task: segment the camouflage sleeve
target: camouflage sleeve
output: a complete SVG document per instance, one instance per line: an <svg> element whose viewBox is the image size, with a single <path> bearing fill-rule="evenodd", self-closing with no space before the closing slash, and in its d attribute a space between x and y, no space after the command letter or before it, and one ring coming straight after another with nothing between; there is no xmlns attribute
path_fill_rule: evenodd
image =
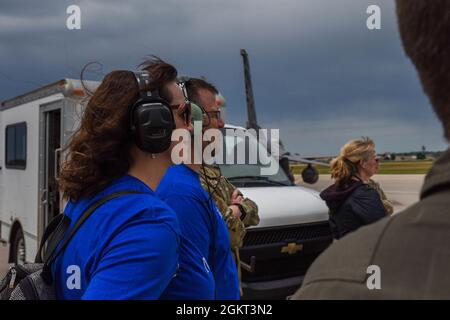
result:
<svg viewBox="0 0 450 320"><path fill-rule="evenodd" d="M255 202L248 198L244 198L243 202L241 203L242 207L245 211L245 215L242 221L245 227L251 226L255 226L259 223L260 219L258 213L258 207ZM236 189L236 188L228 179L224 178L228 185L230 199L233 193Z"/></svg>
<svg viewBox="0 0 450 320"><path fill-rule="evenodd" d="M379 185L378 186L378 191L380 195L380 197L387 212L390 216L392 214L394 210L392 202L389 200L388 199L386 195Z"/></svg>
<svg viewBox="0 0 450 320"><path fill-rule="evenodd" d="M203 186L207 191L212 188L214 191L212 197L222 215L225 222L229 230L231 245L234 248L238 248L242 245L242 241L245 235L245 227L248 226L259 224L258 207L252 200L245 198L241 205L242 208L245 213L242 220L233 216L233 212L231 207L231 197L236 188L228 179L220 174L220 170L211 166L204 166L204 170L201 171L200 178ZM212 186L208 187L207 180L211 179L210 183Z"/></svg>
<svg viewBox="0 0 450 320"><path fill-rule="evenodd" d="M382 201L384 206L386 210L389 215L393 214L394 210L394 209L393 205L391 201L386 199Z"/></svg>
<svg viewBox="0 0 450 320"><path fill-rule="evenodd" d="M237 249L243 246L243 239L245 235L245 226L243 222L238 218L234 217L233 215L232 208L228 207L225 214L224 213L223 218L226 224L229 231L230 241L230 245L232 249Z"/></svg>
<svg viewBox="0 0 450 320"><path fill-rule="evenodd" d="M390 215L393 213L394 209L392 202L389 200L388 199L385 193L382 189L378 182L373 181L375 180L370 179L369 181L369 185L375 189L379 194L385 208L385 211L386 209L388 215Z"/></svg>
<svg viewBox="0 0 450 320"><path fill-rule="evenodd" d="M242 221L246 227L251 226L257 226L260 220L258 213L258 207L255 202L248 198L245 198L241 204L243 208L245 211L245 216L243 220Z"/></svg>

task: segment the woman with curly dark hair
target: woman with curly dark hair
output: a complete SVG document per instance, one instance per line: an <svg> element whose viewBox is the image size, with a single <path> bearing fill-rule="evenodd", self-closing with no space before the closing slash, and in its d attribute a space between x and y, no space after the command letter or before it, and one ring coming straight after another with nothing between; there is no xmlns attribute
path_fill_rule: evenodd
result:
<svg viewBox="0 0 450 320"><path fill-rule="evenodd" d="M157 58L145 62L144 72L114 71L107 75L90 99L83 114L80 127L73 136L68 146L67 158L60 171L60 188L65 198L69 200L64 212L71 219L71 229L76 224L86 209L104 197L121 191L132 192L105 202L83 223L65 249L52 266L52 273L56 288L57 299L156 299L160 297L177 271L179 228L175 213L155 196L154 192L162 176L171 164L171 131L176 128L190 128L190 106L176 82L177 71L173 66Z"/></svg>

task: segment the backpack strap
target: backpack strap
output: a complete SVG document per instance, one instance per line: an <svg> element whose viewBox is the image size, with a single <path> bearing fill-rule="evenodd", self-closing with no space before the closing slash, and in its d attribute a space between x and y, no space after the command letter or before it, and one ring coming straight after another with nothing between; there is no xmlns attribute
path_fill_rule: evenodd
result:
<svg viewBox="0 0 450 320"><path fill-rule="evenodd" d="M98 208L105 203L113 199L124 195L131 194L141 194L143 193L138 191L132 190L124 190L122 191L117 191L105 196L98 200L87 208L78 220L61 246L56 245L50 250L45 255L43 259L44 263L42 271L42 277L49 285L52 281L51 272L51 265L55 260L65 249L73 237L82 225L92 214ZM63 239L58 239L59 244Z"/></svg>
<svg viewBox="0 0 450 320"><path fill-rule="evenodd" d="M48 253L54 251L58 246L67 234L67 230L69 229L71 224L71 220L67 215L63 214L60 222L56 229L51 235L48 240L47 245L43 247L41 252L37 252L41 256L41 260L40 263L42 263L46 261L48 257Z"/></svg>
<svg viewBox="0 0 450 320"><path fill-rule="evenodd" d="M69 228L66 221L70 224L70 220L67 216L62 213L60 213L52 219L45 229L44 233L39 246L35 259L35 263L43 263L43 257L42 253L44 249L47 242L50 244L47 246L47 250L50 246L50 245L54 240L56 236L57 230L65 229Z"/></svg>

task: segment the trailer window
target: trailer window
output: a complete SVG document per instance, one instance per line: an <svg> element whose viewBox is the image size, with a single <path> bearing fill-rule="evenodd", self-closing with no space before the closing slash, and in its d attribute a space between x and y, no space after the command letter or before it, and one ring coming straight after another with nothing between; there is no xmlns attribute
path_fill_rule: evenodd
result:
<svg viewBox="0 0 450 320"><path fill-rule="evenodd" d="M26 122L24 122L6 126L6 150L5 155L6 157L5 162L6 168L13 169L20 169L24 170L26 167L27 130Z"/></svg>

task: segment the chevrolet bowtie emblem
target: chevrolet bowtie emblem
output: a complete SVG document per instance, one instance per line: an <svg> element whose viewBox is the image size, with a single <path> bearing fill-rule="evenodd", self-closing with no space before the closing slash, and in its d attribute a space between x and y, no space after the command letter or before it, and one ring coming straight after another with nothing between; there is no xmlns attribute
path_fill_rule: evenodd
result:
<svg viewBox="0 0 450 320"><path fill-rule="evenodd" d="M282 253L287 253L290 255L294 254L302 250L303 250L303 244L290 243L286 246L282 247L281 252Z"/></svg>

